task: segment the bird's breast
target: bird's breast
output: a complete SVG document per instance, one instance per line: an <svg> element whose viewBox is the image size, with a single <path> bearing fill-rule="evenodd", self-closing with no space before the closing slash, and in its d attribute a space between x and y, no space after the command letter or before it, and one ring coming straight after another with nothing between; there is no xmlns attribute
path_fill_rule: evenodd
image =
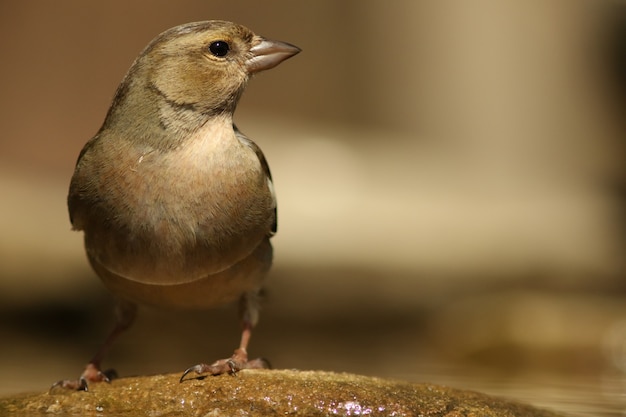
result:
<svg viewBox="0 0 626 417"><path fill-rule="evenodd" d="M113 147L107 151L109 163L103 163L96 158L88 160L92 170L89 193L93 195L83 213L83 225L88 256L116 275L136 282L163 285L181 284L198 280L229 268L250 254L268 235L273 218L273 200L267 179L255 152L236 138L231 128L229 133L217 133L211 130L200 132L175 150L149 150L131 146Z"/></svg>

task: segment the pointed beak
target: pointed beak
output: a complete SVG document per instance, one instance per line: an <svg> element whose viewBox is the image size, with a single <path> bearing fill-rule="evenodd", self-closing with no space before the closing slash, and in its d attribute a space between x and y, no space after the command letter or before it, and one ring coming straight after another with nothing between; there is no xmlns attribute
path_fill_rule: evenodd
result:
<svg viewBox="0 0 626 417"><path fill-rule="evenodd" d="M250 74L270 69L276 66L285 60L295 55L301 51L301 49L288 43L260 38L260 42L258 43L250 49L251 56L246 62L246 67Z"/></svg>

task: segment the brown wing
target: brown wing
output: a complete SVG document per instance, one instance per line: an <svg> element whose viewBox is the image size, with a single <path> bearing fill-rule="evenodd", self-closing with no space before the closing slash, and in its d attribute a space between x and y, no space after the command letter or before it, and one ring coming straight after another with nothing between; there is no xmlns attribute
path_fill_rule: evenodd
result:
<svg viewBox="0 0 626 417"><path fill-rule="evenodd" d="M277 203L270 170L267 162L260 148L253 141L248 138L242 133L239 130L235 125L233 125L237 138L244 144L252 149L256 154L259 160L267 178L268 186L270 190L272 196L273 204L274 209L271 229L269 235L272 236L277 232Z"/></svg>

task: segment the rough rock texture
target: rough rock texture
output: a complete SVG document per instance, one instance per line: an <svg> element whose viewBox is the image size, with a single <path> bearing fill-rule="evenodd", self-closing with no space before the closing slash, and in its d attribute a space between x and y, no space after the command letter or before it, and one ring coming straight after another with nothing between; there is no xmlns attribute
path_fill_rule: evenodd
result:
<svg viewBox="0 0 626 417"><path fill-rule="evenodd" d="M414 384L353 375L314 371L263 370L254 372L247 370L233 376L223 376L189 380L179 383L179 374L117 379L110 384L91 384L89 392L78 392L56 389L49 393L24 395L0 399L0 415L13 412L28 413L79 414L157 416L227 416L266 415L321 416L327 415L412 416L474 416L486 417L493 416L556 417L556 414L470 391L464 391L428 384Z"/></svg>

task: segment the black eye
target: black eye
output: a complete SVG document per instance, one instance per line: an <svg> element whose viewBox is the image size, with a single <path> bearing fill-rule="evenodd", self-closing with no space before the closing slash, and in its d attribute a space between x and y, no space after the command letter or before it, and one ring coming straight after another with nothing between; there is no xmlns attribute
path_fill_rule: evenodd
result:
<svg viewBox="0 0 626 417"><path fill-rule="evenodd" d="M211 54L217 57L224 57L229 52L230 48L229 44L227 42L220 40L221 41L216 41L211 43L209 46L209 50Z"/></svg>

